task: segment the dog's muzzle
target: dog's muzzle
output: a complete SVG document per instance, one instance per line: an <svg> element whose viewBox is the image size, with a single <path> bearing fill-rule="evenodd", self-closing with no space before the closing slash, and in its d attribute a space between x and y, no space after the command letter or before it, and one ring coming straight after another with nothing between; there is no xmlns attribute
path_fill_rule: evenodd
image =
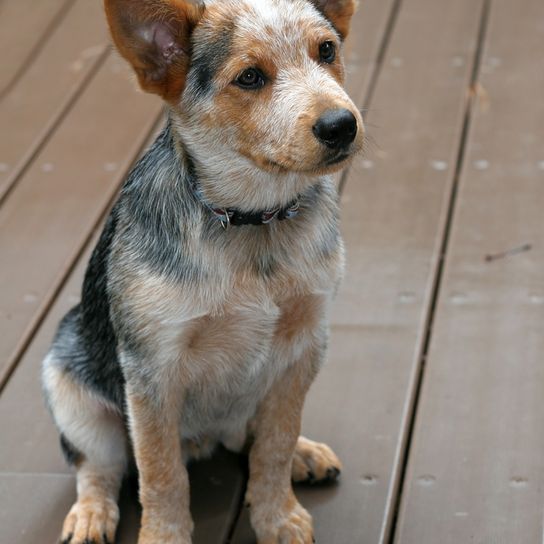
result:
<svg viewBox="0 0 544 544"><path fill-rule="evenodd" d="M312 128L313 133L317 139L331 150L345 150L355 139L357 132L357 121L354 115L347 109L342 109L326 110L318 119Z"/></svg>

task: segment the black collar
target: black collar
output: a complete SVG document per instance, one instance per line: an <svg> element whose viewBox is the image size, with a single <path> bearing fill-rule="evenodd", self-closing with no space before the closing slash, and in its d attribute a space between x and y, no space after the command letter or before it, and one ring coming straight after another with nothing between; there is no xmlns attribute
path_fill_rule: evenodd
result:
<svg viewBox="0 0 544 544"><path fill-rule="evenodd" d="M299 204L298 199L293 201L284 207L271 210L267 210L254 212L243 212L234 208L227 208L225 209L213 207L202 201L205 205L220 222L226 227L230 225L236 226L247 225L260 225L267 224L275 220L291 219L297 215L299 210Z"/></svg>
<svg viewBox="0 0 544 544"><path fill-rule="evenodd" d="M299 213L299 201L298 197L283 207L273 209L250 212L244 212L235 208L221 208L213 205L206 201L199 186L193 161L191 157L187 154L186 158L190 184L198 201L226 228L231 225L233 226L252 225L262 225L267 224L275 220L281 220L294 218Z"/></svg>

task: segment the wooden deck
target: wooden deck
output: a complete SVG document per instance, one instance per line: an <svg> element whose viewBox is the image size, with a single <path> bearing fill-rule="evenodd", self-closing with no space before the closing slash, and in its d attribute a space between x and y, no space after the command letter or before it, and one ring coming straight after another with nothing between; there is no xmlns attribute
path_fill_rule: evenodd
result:
<svg viewBox="0 0 544 544"><path fill-rule="evenodd" d="M307 400L304 434L331 443L346 465L340 485L297 488L297 494L314 516L318 544L542 544L544 537L544 75L544 1L535 0L363 0L347 45L350 93L365 110L371 140L366 153L341 179L343 231L348 251L348 272L333 309L330 358ZM0 544L55 543L63 518L75 496L74 476L61 457L55 430L44 407L39 382L40 363L61 315L78 300L82 275L101 223L128 169L163 123L161 101L137 91L129 70L109 47L100 3L94 0L1 0L0 15L0 189ZM245 459L221 451L213 460L191 465L195 544L255 543L241 500L245 483ZM128 481L122 495L121 544L136 543L139 515L134 482Z"/></svg>

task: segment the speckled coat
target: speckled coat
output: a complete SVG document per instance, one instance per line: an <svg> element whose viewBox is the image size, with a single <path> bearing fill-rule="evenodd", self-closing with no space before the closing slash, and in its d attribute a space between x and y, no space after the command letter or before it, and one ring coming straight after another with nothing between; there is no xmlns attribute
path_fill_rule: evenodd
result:
<svg viewBox="0 0 544 544"><path fill-rule="evenodd" d="M218 442L237 452L250 443L250 478L247 497L259 543L308 542L312 540L311 518L293 496L290 480L336 478L341 464L328 447L299 437L302 406L307 391L324 358L327 341L327 311L342 272L343 248L339 232L336 188L329 176L362 147L362 117L342 89L341 48L355 4L350 0L229 0L196 6L179 0L106 0L106 10L115 43L134 68L143 88L161 95L169 107L167 127L129 175L92 256L85 277L81 302L64 317L43 367L44 389L67 456L78 470L78 499L65 521L62 539L73 544L113 542L118 519L117 498L120 481L133 454L138 468L143 515L139 544L189 543L192 536L185 459L210 453ZM329 145L316 136L316 121L328 111L349 111L357 129L346 144ZM296 200L300 208L296 217L255 225L227 226L213 210L236 210L242 215L283 208Z"/></svg>

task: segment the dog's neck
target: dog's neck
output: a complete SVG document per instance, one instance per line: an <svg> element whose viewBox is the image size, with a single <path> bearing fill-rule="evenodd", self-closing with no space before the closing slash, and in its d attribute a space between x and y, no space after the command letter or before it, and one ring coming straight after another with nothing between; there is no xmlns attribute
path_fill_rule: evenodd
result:
<svg viewBox="0 0 544 544"><path fill-rule="evenodd" d="M322 178L298 173L275 173L264 171L240 154L216 142L196 141L189 130L174 115L170 119L172 137L178 154L193 178L197 189L199 198L211 208L218 210L235 210L240 213L254 216L269 212L278 212L289 217L290 210L296 203L300 195L319 182Z"/></svg>
<svg viewBox="0 0 544 544"><path fill-rule="evenodd" d="M253 225L262 225L267 224L275 220L291 219L297 215L299 210L299 204L298 197L285 206L272 209L259 210L248 212L243 211L237 208L223 208L213 204L207 198L202 189L196 170L193 158L185 151L184 160L190 189L201 203L210 213L213 217L221 222L224 227L232 226Z"/></svg>

